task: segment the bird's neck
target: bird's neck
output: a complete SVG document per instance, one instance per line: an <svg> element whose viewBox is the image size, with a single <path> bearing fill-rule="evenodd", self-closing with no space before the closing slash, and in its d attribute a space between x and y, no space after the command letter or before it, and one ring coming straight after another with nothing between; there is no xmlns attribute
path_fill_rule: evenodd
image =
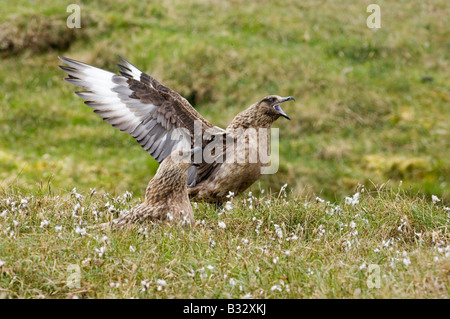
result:
<svg viewBox="0 0 450 319"><path fill-rule="evenodd" d="M255 112L255 105L252 106L236 115L232 121L227 128L227 130L232 130L252 128L258 129L259 128L265 128L270 129L275 119L268 115Z"/></svg>

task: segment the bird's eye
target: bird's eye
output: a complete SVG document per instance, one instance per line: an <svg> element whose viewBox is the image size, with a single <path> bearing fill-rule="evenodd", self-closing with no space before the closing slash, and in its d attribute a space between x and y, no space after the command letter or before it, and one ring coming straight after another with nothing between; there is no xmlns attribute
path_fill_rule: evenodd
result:
<svg viewBox="0 0 450 319"><path fill-rule="evenodd" d="M274 102L274 98L272 97L268 99L269 104L270 103L273 103Z"/></svg>

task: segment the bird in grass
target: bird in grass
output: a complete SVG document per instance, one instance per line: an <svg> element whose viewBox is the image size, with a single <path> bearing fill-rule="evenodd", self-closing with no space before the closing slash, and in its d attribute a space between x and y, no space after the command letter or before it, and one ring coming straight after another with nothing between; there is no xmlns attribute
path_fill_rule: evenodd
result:
<svg viewBox="0 0 450 319"><path fill-rule="evenodd" d="M154 177L150 180L146 189L145 200L140 204L134 207L128 212L116 219L111 223L105 223L101 224L96 228L121 227L146 222L150 222L154 223L161 222L169 222L193 225L194 219L194 213L189 199L186 182L188 169L192 166L196 166L194 159L195 153L201 149L198 147L191 150L176 149L161 162Z"/></svg>
<svg viewBox="0 0 450 319"><path fill-rule="evenodd" d="M198 146L202 147L204 159L209 156L211 160L202 160L198 167L193 167L188 170L187 181L189 196L220 205L230 193L238 195L260 178L263 167L268 164L258 157L256 161L250 160L252 155L263 146L270 149L270 138L260 139L255 142L250 142L249 137L242 132L251 129L265 129L268 133L273 123L280 117L291 119L281 108L281 103L295 99L289 96L284 98L276 95L270 95L255 103L237 115L225 130L215 126L198 113L186 99L176 92L165 86L149 75L143 72L122 57L119 65L120 75L109 72L75 60L59 57L67 66L60 66L68 75L65 81L88 90L75 93L86 101L84 102L114 127L131 135L160 164L175 148L192 148ZM233 150L241 160L228 161L224 160L231 149L229 141L235 142L243 138L246 143L235 143ZM210 149L219 142L222 146Z"/></svg>

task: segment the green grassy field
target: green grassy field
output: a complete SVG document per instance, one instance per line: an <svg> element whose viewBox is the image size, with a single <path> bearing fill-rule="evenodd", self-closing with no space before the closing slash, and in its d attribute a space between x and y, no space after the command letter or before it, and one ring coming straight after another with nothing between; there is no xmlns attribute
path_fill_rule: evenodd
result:
<svg viewBox="0 0 450 319"><path fill-rule="evenodd" d="M449 297L449 260L450 142L450 34L448 1L377 1L381 8L381 29L373 30L366 27L366 6L374 1L260 1L250 4L243 1L119 1L92 1L81 4L81 29L66 28L68 2L19 0L0 7L0 256L0 297L177 297L332 298ZM193 229L159 227L108 234L88 230L85 236L79 231L136 204L159 165L129 136L106 124L72 92L77 89L65 81L57 55L75 59L115 72L119 54L187 98L202 116L224 128L237 113L269 94L295 97L297 101L283 107L293 121L278 120L275 126L280 128L280 170L274 175L264 176L250 190L262 203L248 207L248 193L233 200L233 211L222 213L200 203L195 209L197 224ZM381 266L381 288L369 289L366 284L369 263ZM79 265L82 276L80 287L67 287L67 266ZM345 197L362 190L360 205L346 204ZM289 185L287 198L277 196L284 184ZM84 197L77 200L72 193L73 187ZM158 291L157 279L167 281ZM219 220L226 223L226 229L218 227ZM131 192L131 198L123 200L124 193ZM441 201L432 203L432 194ZM333 206L342 208L331 214ZM107 251L99 257L101 247Z"/></svg>
<svg viewBox="0 0 450 319"><path fill-rule="evenodd" d="M80 193L76 190L64 195L57 195L44 191L31 197L15 192L3 193L0 208L3 228L0 240L1 254L0 295L6 298L271 298L447 298L449 293L450 249L448 222L450 209L426 199L418 198L412 201L400 188L368 193L360 188L360 197L354 196L338 205L324 202L319 199L295 198L287 191L260 197L251 195L235 198L227 211L216 211L211 205L195 204L196 225L191 228L173 225L140 225L126 230L107 232L89 228L102 222L109 221L138 203L126 194L114 196L92 192Z"/></svg>

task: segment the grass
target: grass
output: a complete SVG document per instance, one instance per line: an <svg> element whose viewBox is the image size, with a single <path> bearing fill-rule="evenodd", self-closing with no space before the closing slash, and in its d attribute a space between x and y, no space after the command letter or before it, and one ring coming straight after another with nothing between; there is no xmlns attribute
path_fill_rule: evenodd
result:
<svg viewBox="0 0 450 319"><path fill-rule="evenodd" d="M425 198L410 199L402 189L383 189L370 193L361 188L353 203L349 199L334 203L325 202L319 198L298 198L283 190L278 194L266 194L260 197L251 195L233 199L227 210L217 211L208 204L195 204L196 225L191 228L175 225L138 225L124 231L103 231L89 228L99 223L108 221L131 208L137 201L127 194L117 196L93 191L79 194L77 190L57 195L47 189L32 195L10 190L0 195L1 229L0 243L1 251L0 294L6 298L257 298L447 298L450 291L448 279L450 268L449 208ZM379 286L371 289L367 282L374 283L372 265L379 267Z"/></svg>
<svg viewBox="0 0 450 319"><path fill-rule="evenodd" d="M293 95L298 101L284 107L293 120L288 123L282 118L275 125L280 128L280 170L275 176L265 176L254 190L268 187L276 191L285 183L292 185L295 195L318 194L332 202L352 192L358 184L402 183L411 194L437 195L446 201L450 200L449 125L449 81L448 28L445 23L450 9L445 0L424 4L418 1L379 2L382 9L382 28L376 31L366 28L366 3L347 2L339 4L329 1L320 6L314 1L282 1L253 4L192 1L118 3L95 1L81 5L82 29L66 29L66 3L43 0L38 10L30 1L19 1L2 8L4 20L0 48L12 38L19 44L3 51L0 66L1 79L0 140L1 186L34 190L49 178L56 189L69 190L74 187L86 191L93 186L111 193L123 193L128 190L141 195L148 180L156 172L157 165L133 139L104 123L72 93L76 89L62 80L64 74L58 67L57 55L68 56L115 72L118 53L182 94L208 119L224 128L237 113L268 94ZM64 39L58 43L55 34Z"/></svg>
<svg viewBox="0 0 450 319"><path fill-rule="evenodd" d="M448 1L380 1L382 29L372 30L366 27L366 7L372 1L261 1L251 4L240 1L129 1L125 2L93 1L81 4L82 29L67 29L66 24L66 1L40 1L18 0L0 8L0 215L0 259L6 262L1 269L0 293L7 297L225 297L345 297L383 298L398 297L448 297L448 211L444 211L450 200L449 28L447 22L450 11ZM232 212L220 214L207 205L199 204L195 210L196 220L206 222L193 228L163 227L148 228L146 237L137 229L105 235L91 231L85 236L75 233L76 226L83 228L113 215L105 205L109 200L120 211L135 205L159 165L130 137L107 125L73 94L75 88L63 80L64 74L58 67L58 55L73 58L116 72L117 53L186 97L197 110L213 123L225 128L236 114L269 93L295 97L297 101L283 107L293 121L278 120L275 126L280 128L280 169L276 174L262 177L250 190L261 202L271 199L271 204L249 207L241 203L249 194L234 199ZM380 289L367 289L368 265L373 263L381 266L382 284ZM71 263L80 266L82 277L80 288L67 288L67 268ZM358 191L365 184L359 205L347 206L344 198ZM77 201L71 194L74 187L81 194L79 218L71 216ZM317 196L342 208L341 213L330 214L331 207L314 200ZM276 195L287 182L290 195L276 199ZM134 196L127 201L116 202L127 190ZM168 285L158 291L156 279L165 279ZM276 237L275 223L283 230L283 240ZM95 250L105 245L107 253L100 258ZM299 238L294 241L285 241L292 232ZM351 222L355 222L358 235L352 235ZM145 292L140 281L151 282ZM218 228L218 221L225 221L227 228ZM442 201L432 205L432 194ZM96 188L99 194L89 195L91 188ZM95 220L93 211L104 214ZM254 232L261 219L260 234ZM46 219L50 225L39 226Z"/></svg>

